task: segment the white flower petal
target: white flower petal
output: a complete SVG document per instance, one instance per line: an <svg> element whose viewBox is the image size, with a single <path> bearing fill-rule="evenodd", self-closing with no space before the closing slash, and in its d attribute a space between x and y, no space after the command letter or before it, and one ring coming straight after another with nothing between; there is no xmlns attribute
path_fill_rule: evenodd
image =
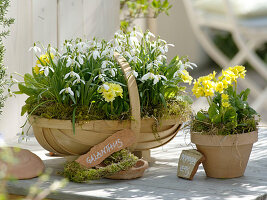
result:
<svg viewBox="0 0 267 200"><path fill-rule="evenodd" d="M65 90L65 88L63 89L58 93L60 94L64 92Z"/></svg>
<svg viewBox="0 0 267 200"><path fill-rule="evenodd" d="M69 76L71 72L69 73L67 73L64 78L65 79L67 79Z"/></svg>
<svg viewBox="0 0 267 200"><path fill-rule="evenodd" d="M44 72L45 76L48 76L49 72L49 68L47 67L45 67Z"/></svg>

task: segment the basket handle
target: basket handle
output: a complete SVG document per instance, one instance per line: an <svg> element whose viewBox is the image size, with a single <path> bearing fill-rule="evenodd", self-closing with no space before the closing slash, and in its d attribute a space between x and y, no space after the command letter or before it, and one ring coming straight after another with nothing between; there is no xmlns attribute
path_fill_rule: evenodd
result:
<svg viewBox="0 0 267 200"><path fill-rule="evenodd" d="M132 70L129 64L123 56L116 52L114 52L114 56L116 60L120 66L124 74L124 76L126 80L129 94L130 104L131 110L131 114L133 118L131 121L131 130L135 133L136 137L136 141L134 145L133 143L132 149L134 149L137 143L140 136L141 123L140 108L140 102L138 89L135 77L133 75L131 72Z"/></svg>

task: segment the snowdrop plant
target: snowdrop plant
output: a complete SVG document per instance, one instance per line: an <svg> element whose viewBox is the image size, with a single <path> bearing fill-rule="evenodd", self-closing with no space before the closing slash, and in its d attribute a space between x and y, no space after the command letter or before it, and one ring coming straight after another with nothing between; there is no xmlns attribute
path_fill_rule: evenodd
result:
<svg viewBox="0 0 267 200"><path fill-rule="evenodd" d="M135 27L132 32L124 33L121 31L116 32L113 38L108 41L95 38L89 41L84 41L80 39L72 40L66 40L61 49L55 49L50 46L42 49L35 44L30 50L34 51L37 59L36 64L33 68L32 74L24 74L24 82L19 83L19 91L16 93L22 93L29 96L25 105L22 109L22 115L26 113L49 118L82 120L101 119L131 119L129 104L130 102L127 88L126 81L120 68L114 57L114 52L120 53L129 63L132 68L130 72L136 79L140 97L142 117L147 116L153 116L160 117L155 112L162 113L175 103L176 105L187 104L184 97L185 87L180 85L180 83L187 83L191 84L192 78L186 70L195 66L185 58L180 59L177 55L168 64L166 55L168 48L174 46L159 38L155 38L153 34L148 31L144 33L138 31Z"/></svg>

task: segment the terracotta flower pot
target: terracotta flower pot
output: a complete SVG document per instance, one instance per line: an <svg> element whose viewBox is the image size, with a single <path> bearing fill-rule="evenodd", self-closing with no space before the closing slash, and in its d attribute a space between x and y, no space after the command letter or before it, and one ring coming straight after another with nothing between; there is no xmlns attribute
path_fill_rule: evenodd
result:
<svg viewBox="0 0 267 200"><path fill-rule="evenodd" d="M229 135L209 135L199 134L195 133L191 134L191 139L192 143L196 144L198 151L204 154L205 158L206 158L203 164L204 169L208 177L219 178L233 178L243 176L247 165L252 148L253 144L258 140L258 131L253 131L253 132L241 134Z"/></svg>
<svg viewBox="0 0 267 200"><path fill-rule="evenodd" d="M148 162L142 159L139 159L135 165L129 169L125 171L121 171L113 175L107 177L105 178L111 179L126 180L133 179L137 178L142 177L146 169L149 167Z"/></svg>

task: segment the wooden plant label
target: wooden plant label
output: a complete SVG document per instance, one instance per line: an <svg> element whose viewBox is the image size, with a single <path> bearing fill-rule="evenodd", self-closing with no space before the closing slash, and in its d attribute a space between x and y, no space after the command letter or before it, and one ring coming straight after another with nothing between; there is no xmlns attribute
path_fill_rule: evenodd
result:
<svg viewBox="0 0 267 200"><path fill-rule="evenodd" d="M192 180L201 162L202 162L206 159L205 158L199 151L192 149L188 150L183 150L180 156L178 164L177 176L181 178Z"/></svg>
<svg viewBox="0 0 267 200"><path fill-rule="evenodd" d="M87 168L90 168L95 166L101 163L102 161L115 152L130 146L135 143L136 138L134 132L129 129L125 129L115 133L111 136L109 137L103 142L91 148L89 152L81 156L75 161Z"/></svg>

